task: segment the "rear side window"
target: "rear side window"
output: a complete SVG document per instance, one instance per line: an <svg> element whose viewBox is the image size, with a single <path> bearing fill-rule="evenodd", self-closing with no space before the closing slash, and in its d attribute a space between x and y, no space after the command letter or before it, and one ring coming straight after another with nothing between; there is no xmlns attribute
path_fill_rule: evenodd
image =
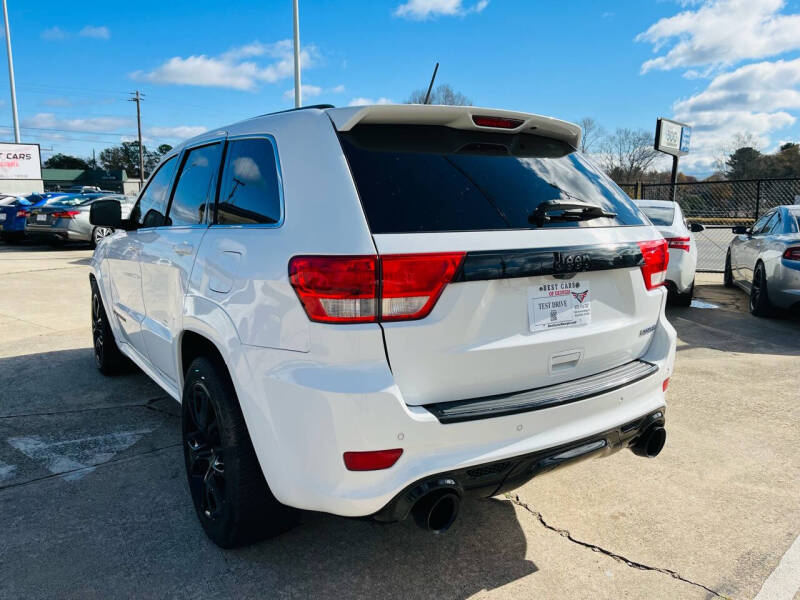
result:
<svg viewBox="0 0 800 600"><path fill-rule="evenodd" d="M589 227L645 224L642 216L625 193L604 174L566 143L536 135L467 131L435 126L364 125L340 134L342 146L349 163L372 233L390 233L537 228L529 222L529 217L543 201L585 201L617 215L613 218L599 218L582 221L552 221L543 223L542 227Z"/></svg>
<svg viewBox="0 0 800 600"><path fill-rule="evenodd" d="M219 170L222 144L217 143L190 150L187 154L177 181L173 195L166 224L173 226L186 226L204 223L207 207L212 203L216 188L217 175Z"/></svg>
<svg viewBox="0 0 800 600"><path fill-rule="evenodd" d="M671 206L641 206L639 207L655 226L669 226L673 224L675 209Z"/></svg>
<svg viewBox="0 0 800 600"><path fill-rule="evenodd" d="M229 143L217 210L217 224L274 224L279 222L281 217L281 188L273 144L268 139L260 138L234 140Z"/></svg>
<svg viewBox="0 0 800 600"><path fill-rule="evenodd" d="M794 233L800 231L800 211L794 212L792 210L789 214L789 226L788 233Z"/></svg>
<svg viewBox="0 0 800 600"><path fill-rule="evenodd" d="M175 169L176 159L172 157L163 163L153 176L131 212L130 220L137 223L143 227L155 227L163 225L171 180Z"/></svg>

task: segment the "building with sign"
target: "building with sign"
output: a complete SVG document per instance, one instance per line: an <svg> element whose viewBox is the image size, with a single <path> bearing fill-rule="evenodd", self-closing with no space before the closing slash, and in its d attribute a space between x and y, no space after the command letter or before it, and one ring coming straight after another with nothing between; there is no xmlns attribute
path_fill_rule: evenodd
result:
<svg viewBox="0 0 800 600"><path fill-rule="evenodd" d="M42 175L39 144L24 144L0 143L0 193L9 194L20 194L45 191Z"/></svg>
<svg viewBox="0 0 800 600"><path fill-rule="evenodd" d="M95 186L101 189L131 195L137 194L140 186L139 178L131 179L124 170L107 171L100 169L59 169L43 168L42 173L45 191L57 191L78 186Z"/></svg>

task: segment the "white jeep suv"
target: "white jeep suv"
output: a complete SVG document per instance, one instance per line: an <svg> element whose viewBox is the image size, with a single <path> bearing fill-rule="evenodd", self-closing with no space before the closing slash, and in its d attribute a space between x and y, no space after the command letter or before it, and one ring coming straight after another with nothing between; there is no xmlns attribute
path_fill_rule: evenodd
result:
<svg viewBox="0 0 800 600"><path fill-rule="evenodd" d="M129 358L182 405L183 447L191 497L204 530L219 546L230 547L282 531L292 524L296 508L395 522L412 514L421 525L437 533L451 526L464 493L494 496L560 465L629 447L643 456L655 456L664 445L664 395L675 357L675 332L665 318L667 244L621 189L576 151L581 131L575 124L537 115L472 107L386 105L348 108L312 107L257 117L196 137L170 152L151 176L128 219L122 221L118 202L107 200L92 205L92 223L118 230L96 247L90 276L95 357L101 372L111 373Z"/></svg>

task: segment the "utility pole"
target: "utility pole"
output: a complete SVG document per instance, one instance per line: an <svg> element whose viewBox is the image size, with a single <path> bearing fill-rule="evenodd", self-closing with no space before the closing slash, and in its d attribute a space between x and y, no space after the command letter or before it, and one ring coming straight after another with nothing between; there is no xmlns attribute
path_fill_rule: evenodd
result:
<svg viewBox="0 0 800 600"><path fill-rule="evenodd" d="M7 0L2 0L5 28L5 33L9 74L10 87L12 111L13 126L16 143L20 143L20 136L16 96L13 62L9 22L7 6Z"/></svg>
<svg viewBox="0 0 800 600"><path fill-rule="evenodd" d="M295 108L300 108L302 103L301 84L300 48L299 27L299 11L298 0L293 0L293 27L294 49L294 86Z"/></svg>
<svg viewBox="0 0 800 600"><path fill-rule="evenodd" d="M130 93L134 96L128 100L136 103L138 136L139 152L140 182L140 191L144 185L144 169L143 154L142 135L141 120L140 103L145 95L140 93L137 89L134 93Z"/></svg>

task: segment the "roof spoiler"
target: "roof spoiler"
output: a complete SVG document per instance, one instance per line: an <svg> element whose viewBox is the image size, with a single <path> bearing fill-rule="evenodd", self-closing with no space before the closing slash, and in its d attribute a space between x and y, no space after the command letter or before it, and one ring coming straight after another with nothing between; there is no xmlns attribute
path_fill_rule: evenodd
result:
<svg viewBox="0 0 800 600"><path fill-rule="evenodd" d="M326 110L338 131L348 131L360 124L396 124L419 125L438 125L457 129L513 133L532 133L563 141L577 149L581 136L581 129L578 125L549 117L512 111L466 106L455 106L405 104L401 105L378 105L335 108ZM490 117L522 121L519 125L511 128L489 127L477 125L473 117Z"/></svg>

